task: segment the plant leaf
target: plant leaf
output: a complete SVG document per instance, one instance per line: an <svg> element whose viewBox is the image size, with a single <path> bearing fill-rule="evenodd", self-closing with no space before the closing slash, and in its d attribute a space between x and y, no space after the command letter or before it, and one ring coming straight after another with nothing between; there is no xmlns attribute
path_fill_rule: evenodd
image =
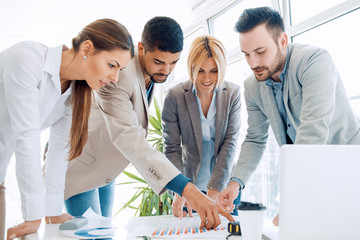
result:
<svg viewBox="0 0 360 240"><path fill-rule="evenodd" d="M141 191L139 194L139 190L138 190L127 203L124 204L123 207L120 208L115 215L115 216L120 212L125 209L129 206L130 206L130 204L138 198L141 194Z"/></svg>
<svg viewBox="0 0 360 240"><path fill-rule="evenodd" d="M139 177L138 177L135 175L127 171L124 171L122 172L130 178L146 184L148 183L143 179Z"/></svg>
<svg viewBox="0 0 360 240"><path fill-rule="evenodd" d="M161 123L161 112L160 108L156 99L154 97L154 104L155 108L158 121ZM161 127L162 129L162 124Z"/></svg>
<svg viewBox="0 0 360 240"><path fill-rule="evenodd" d="M149 121L154 129L159 131L160 130L162 129L161 121L158 121L151 113L149 116Z"/></svg>
<svg viewBox="0 0 360 240"><path fill-rule="evenodd" d="M139 183L137 182L123 182L121 183L116 183L116 185L121 185L130 184Z"/></svg>

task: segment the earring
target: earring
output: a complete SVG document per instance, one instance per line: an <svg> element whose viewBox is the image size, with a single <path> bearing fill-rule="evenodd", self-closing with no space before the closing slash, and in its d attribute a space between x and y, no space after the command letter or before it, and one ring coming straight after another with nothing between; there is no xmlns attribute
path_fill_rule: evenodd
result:
<svg viewBox="0 0 360 240"><path fill-rule="evenodd" d="M82 57L85 59L87 59L87 56L85 55Z"/></svg>

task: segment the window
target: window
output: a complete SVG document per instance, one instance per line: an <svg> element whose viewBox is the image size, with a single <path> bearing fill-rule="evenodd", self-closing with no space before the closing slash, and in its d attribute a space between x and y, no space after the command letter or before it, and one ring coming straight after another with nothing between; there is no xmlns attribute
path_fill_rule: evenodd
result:
<svg viewBox="0 0 360 240"><path fill-rule="evenodd" d="M225 80L231 82L238 84L241 88L241 129L239 139L241 144L245 138L247 126L247 118L245 101L243 92L244 90L243 85L244 81L252 72L250 68L245 59L246 58L243 58L229 64L227 68L226 73ZM240 149L238 149L238 152L240 152Z"/></svg>
<svg viewBox="0 0 360 240"><path fill-rule="evenodd" d="M291 0L290 2L291 18L292 25L296 24L311 17L340 3L346 1L344 0L328 0L324 1L304 0Z"/></svg>
<svg viewBox="0 0 360 240"><path fill-rule="evenodd" d="M360 42L360 31L358 28L354 28L354 24L360 22L360 9L357 9L341 17L334 19L331 21L296 36L292 38L293 42L305 43L313 45L316 45L329 51L335 64L339 71L349 97L360 96L360 82L358 79L358 73L357 69L358 65L358 57L360 54L360 50L358 46Z"/></svg>
<svg viewBox="0 0 360 240"><path fill-rule="evenodd" d="M228 51L234 48L239 48L239 40L238 34L234 30L235 24L243 10L247 8L257 7L262 6L271 6L271 0L262 0L252 1L246 0L244 1L237 1L232 5L217 14L213 17L208 20L210 29L212 35L218 38L225 46Z"/></svg>

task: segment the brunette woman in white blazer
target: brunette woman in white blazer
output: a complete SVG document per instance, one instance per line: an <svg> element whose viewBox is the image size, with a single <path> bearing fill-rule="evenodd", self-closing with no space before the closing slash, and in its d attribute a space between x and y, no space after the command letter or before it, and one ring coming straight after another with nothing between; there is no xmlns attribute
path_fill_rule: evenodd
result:
<svg viewBox="0 0 360 240"><path fill-rule="evenodd" d="M57 223L64 222L72 217L67 214L62 214L63 206L65 175L67 167L67 159L71 160L80 155L87 139L88 129L88 120L92 98L92 89L96 90L109 83L117 81L119 71L125 67L134 54L132 37L124 26L112 19L100 19L86 26L72 41L71 50L64 45L56 47L48 47L42 44L28 41L19 43L0 53L0 184L4 181L7 167L14 152L16 160L16 174L21 195L22 211L25 222L7 230L7 239L12 239L30 233L36 232L44 215L47 223ZM49 146L47 154L45 182L42 175L40 151L40 132L50 126Z"/></svg>
<svg viewBox="0 0 360 240"><path fill-rule="evenodd" d="M213 36L200 36L193 41L188 58L188 72L191 79L177 85L170 89L165 99L162 114L164 137L165 155L186 177L190 178L196 186L210 197L217 201L217 195L226 187L234 165L234 159L240 127L240 86L234 83L224 81L226 66L226 52L222 43ZM182 210L185 204L191 216L191 207L184 198L176 194L171 207L175 216L183 217L187 213ZM235 203L240 203L240 195Z"/></svg>

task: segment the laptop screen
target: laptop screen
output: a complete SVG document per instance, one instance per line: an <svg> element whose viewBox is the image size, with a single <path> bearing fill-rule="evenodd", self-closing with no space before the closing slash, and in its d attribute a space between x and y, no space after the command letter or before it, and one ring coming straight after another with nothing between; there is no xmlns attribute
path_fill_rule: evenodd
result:
<svg viewBox="0 0 360 240"><path fill-rule="evenodd" d="M360 239L360 145L283 145L281 149L280 182L280 217L279 234L280 240L295 240L300 239L305 240L338 239Z"/></svg>

